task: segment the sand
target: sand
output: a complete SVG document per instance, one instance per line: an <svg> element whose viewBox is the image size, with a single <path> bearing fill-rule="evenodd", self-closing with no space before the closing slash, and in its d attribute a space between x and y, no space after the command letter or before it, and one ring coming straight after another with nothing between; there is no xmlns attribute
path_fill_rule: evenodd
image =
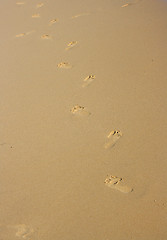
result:
<svg viewBox="0 0 167 240"><path fill-rule="evenodd" d="M167 17L167 1L159 0L136 0L132 1L120 0L87 0L83 1L71 0L46 0L42 1L26 0L21 1L8 0L2 1L0 18L1 30L1 38L0 105L0 240L74 240L167 240L167 234L167 146L167 136L166 129L167 113L166 109L167 69L167 31L166 27Z"/></svg>

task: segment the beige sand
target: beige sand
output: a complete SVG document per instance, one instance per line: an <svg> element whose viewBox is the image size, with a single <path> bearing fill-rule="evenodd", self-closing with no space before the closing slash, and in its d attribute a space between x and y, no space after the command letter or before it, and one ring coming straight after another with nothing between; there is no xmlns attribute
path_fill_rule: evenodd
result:
<svg viewBox="0 0 167 240"><path fill-rule="evenodd" d="M166 124L167 120L166 102L167 76L167 62L166 53L167 31L166 27L167 17L167 1L147 0L136 1L130 0L91 1L71 0L51 0L39 1L29 0L19 1L7 0L1 2L1 12L0 16L1 32L0 111L0 239L5 240L126 240L167 240L167 187L167 152L166 148L167 142ZM119 181L109 180L114 184L107 187L104 181L108 173L118 177ZM124 135L118 139L112 131L119 131ZM105 148L105 144L115 140L115 144ZM39 14L39 18L31 17L35 14Z"/></svg>

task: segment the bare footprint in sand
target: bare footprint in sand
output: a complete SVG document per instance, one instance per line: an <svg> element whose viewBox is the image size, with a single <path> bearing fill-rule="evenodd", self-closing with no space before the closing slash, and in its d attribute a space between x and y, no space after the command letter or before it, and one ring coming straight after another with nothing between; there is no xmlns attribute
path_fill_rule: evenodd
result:
<svg viewBox="0 0 167 240"><path fill-rule="evenodd" d="M90 15L90 13L80 13L80 14L72 16L72 20L73 19L83 16Z"/></svg>
<svg viewBox="0 0 167 240"><path fill-rule="evenodd" d="M72 41L67 44L67 48L64 50L68 50L72 48L77 45L78 42L76 41Z"/></svg>
<svg viewBox="0 0 167 240"><path fill-rule="evenodd" d="M22 33L15 35L16 38L19 38L24 37L36 31L34 31L33 29L33 31Z"/></svg>
<svg viewBox="0 0 167 240"><path fill-rule="evenodd" d="M16 6L17 5L21 6L25 4L25 2L16 2Z"/></svg>
<svg viewBox="0 0 167 240"><path fill-rule="evenodd" d="M110 175L110 176L107 177L104 182L106 186L110 187L111 188L119 191L123 193L129 193L133 191L133 188L132 188L128 186L124 183L123 179L115 176Z"/></svg>
<svg viewBox="0 0 167 240"><path fill-rule="evenodd" d="M17 230L16 235L16 236L22 238L27 239L31 239L32 235L34 232L33 228L31 228L31 227L24 224L20 224L13 227L16 228L16 232Z"/></svg>
<svg viewBox="0 0 167 240"><path fill-rule="evenodd" d="M6 235L10 236L10 239L15 239L15 236L19 238L18 239L32 240L35 233L34 229L33 228L29 226L24 224L12 225L8 225L0 224L0 228L2 235L3 237L4 235L4 240Z"/></svg>
<svg viewBox="0 0 167 240"><path fill-rule="evenodd" d="M91 75L87 76L83 81L85 82L82 84L83 89L84 88L88 86L94 81L95 77L95 75Z"/></svg>
<svg viewBox="0 0 167 240"><path fill-rule="evenodd" d="M71 69L72 67L72 65L70 63L66 62L62 62L57 65L58 68L67 69Z"/></svg>
<svg viewBox="0 0 167 240"><path fill-rule="evenodd" d="M30 17L35 18L40 18L40 14L38 13L36 14L34 14Z"/></svg>
<svg viewBox="0 0 167 240"><path fill-rule="evenodd" d="M51 20L50 20L49 24L50 26L59 21L57 20L59 19L53 19Z"/></svg>
<svg viewBox="0 0 167 240"><path fill-rule="evenodd" d="M138 2L142 0L135 0L137 1L127 3L121 6L122 8L126 7L131 6L138 3Z"/></svg>
<svg viewBox="0 0 167 240"><path fill-rule="evenodd" d="M41 36L41 39L47 40L51 40L52 38L50 35L46 34L45 34Z"/></svg>
<svg viewBox="0 0 167 240"><path fill-rule="evenodd" d="M18 38L26 36L28 34L24 33L19 33L21 34L16 34L18 35L14 36Z"/></svg>
<svg viewBox="0 0 167 240"><path fill-rule="evenodd" d="M77 116L89 116L91 113L84 107L79 105L75 105L70 111L71 111L71 113Z"/></svg>
<svg viewBox="0 0 167 240"><path fill-rule="evenodd" d="M132 3L129 3L125 4L121 6L122 8L127 7L131 5L132 5Z"/></svg>
<svg viewBox="0 0 167 240"><path fill-rule="evenodd" d="M108 136L107 135L108 141L105 143L104 148L106 149L114 147L116 143L122 136L122 132L118 130L113 130L115 131L111 131Z"/></svg>
<svg viewBox="0 0 167 240"><path fill-rule="evenodd" d="M36 6L36 8L40 8L44 6L44 3L38 3Z"/></svg>
<svg viewBox="0 0 167 240"><path fill-rule="evenodd" d="M0 146L3 146L7 144L6 142L2 142L4 143L0 143Z"/></svg>

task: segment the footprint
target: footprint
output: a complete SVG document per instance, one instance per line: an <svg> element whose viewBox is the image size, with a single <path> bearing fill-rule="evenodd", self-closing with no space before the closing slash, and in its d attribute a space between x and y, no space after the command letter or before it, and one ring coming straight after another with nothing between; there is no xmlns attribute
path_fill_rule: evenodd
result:
<svg viewBox="0 0 167 240"><path fill-rule="evenodd" d="M6 145L8 143L4 142L2 143L0 143L0 146Z"/></svg>
<svg viewBox="0 0 167 240"><path fill-rule="evenodd" d="M34 14L33 13L32 18L40 18L40 14Z"/></svg>
<svg viewBox="0 0 167 240"><path fill-rule="evenodd" d="M49 25L53 25L54 23L58 22L58 19L52 19L51 21L50 19Z"/></svg>
<svg viewBox="0 0 167 240"><path fill-rule="evenodd" d="M71 41L73 42L69 42L66 49L64 50L68 50L74 47L78 42L76 41Z"/></svg>
<svg viewBox="0 0 167 240"><path fill-rule="evenodd" d="M110 175L112 176L108 176L105 180L104 182L106 186L107 186L114 189L119 191L123 193L129 193L133 191L133 188L130 187L125 184L124 185L123 179L115 176Z"/></svg>
<svg viewBox="0 0 167 240"><path fill-rule="evenodd" d="M72 19L77 18L83 16L90 15L90 13L82 13L74 16L72 16Z"/></svg>
<svg viewBox="0 0 167 240"><path fill-rule="evenodd" d="M36 6L36 8L40 8L44 6L44 3L38 3Z"/></svg>
<svg viewBox="0 0 167 240"><path fill-rule="evenodd" d="M84 107L79 105L75 105L70 111L71 111L71 113L77 116L89 116L91 113Z"/></svg>
<svg viewBox="0 0 167 240"><path fill-rule="evenodd" d="M135 0L137 1L127 3L121 6L122 8L130 6L136 4L142 0Z"/></svg>
<svg viewBox="0 0 167 240"><path fill-rule="evenodd" d="M72 65L67 62L62 62L58 64L57 67L59 68L68 69L72 68Z"/></svg>
<svg viewBox="0 0 167 240"><path fill-rule="evenodd" d="M15 35L17 36L14 36L18 38L23 37L32 33L35 32L34 29L33 31L22 33Z"/></svg>
<svg viewBox="0 0 167 240"><path fill-rule="evenodd" d="M36 236L36 234L33 228L27 225L23 224L14 225L10 225L0 224L0 230L1 234L3 237L3 239L9 239L5 237L7 236L11 239L15 239L15 235L16 236L18 240L19 239L32 240L34 236L34 233Z"/></svg>
<svg viewBox="0 0 167 240"><path fill-rule="evenodd" d="M88 76L83 80L84 82L82 86L83 88L88 86L89 85L94 81L95 77L95 75L90 75Z"/></svg>
<svg viewBox="0 0 167 240"><path fill-rule="evenodd" d="M156 206L164 210L167 209L167 203L166 199L160 199L158 200L154 199L154 201L153 201L155 206Z"/></svg>
<svg viewBox="0 0 167 240"><path fill-rule="evenodd" d="M105 143L104 147L105 149L112 148L114 145L115 147L116 142L120 139L121 136L122 138L122 132L118 130L113 130L115 131L111 131L107 137L108 138L108 142Z"/></svg>
<svg viewBox="0 0 167 240"><path fill-rule="evenodd" d="M20 238L27 239L31 239L32 235L34 232L33 228L31 228L31 227L24 224L20 224L13 227L17 229L16 236Z"/></svg>
<svg viewBox="0 0 167 240"><path fill-rule="evenodd" d="M18 34L14 37L18 37L17 38L26 36L26 33L21 33L19 34Z"/></svg>
<svg viewBox="0 0 167 240"><path fill-rule="evenodd" d="M121 6L123 8L124 7L128 7L126 6L132 5L132 3L128 3Z"/></svg>
<svg viewBox="0 0 167 240"><path fill-rule="evenodd" d="M45 34L41 36L41 39L44 39L49 40L53 38L49 35L47 34L46 34Z"/></svg>
<svg viewBox="0 0 167 240"><path fill-rule="evenodd" d="M15 2L17 3L15 4L20 6L25 4L25 2Z"/></svg>

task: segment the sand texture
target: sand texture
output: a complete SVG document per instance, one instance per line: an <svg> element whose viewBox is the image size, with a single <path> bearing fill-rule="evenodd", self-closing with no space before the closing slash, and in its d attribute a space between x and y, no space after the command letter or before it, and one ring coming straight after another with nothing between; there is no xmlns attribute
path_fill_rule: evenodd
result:
<svg viewBox="0 0 167 240"><path fill-rule="evenodd" d="M161 0L81 0L47 0L43 1L29 0L5 0L1 2L0 26L1 24L0 57L1 68L0 75L0 240L167 240L167 133L166 129L167 121L166 101L167 83L167 0Z"/></svg>

